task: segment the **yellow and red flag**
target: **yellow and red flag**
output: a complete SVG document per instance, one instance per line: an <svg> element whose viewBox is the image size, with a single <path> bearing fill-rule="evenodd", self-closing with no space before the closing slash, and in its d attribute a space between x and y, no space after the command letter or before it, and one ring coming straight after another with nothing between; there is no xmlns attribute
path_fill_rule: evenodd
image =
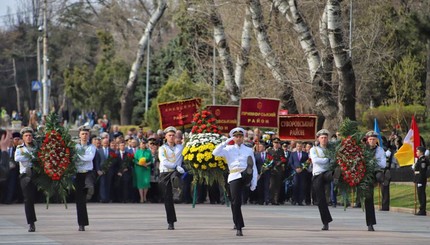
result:
<svg viewBox="0 0 430 245"><path fill-rule="evenodd" d="M413 115L412 118L411 126L407 134L404 139L403 144L394 156L395 156L398 162L400 167L409 166L414 164L416 156L416 148L421 145L420 144L420 139L419 130L414 117Z"/></svg>

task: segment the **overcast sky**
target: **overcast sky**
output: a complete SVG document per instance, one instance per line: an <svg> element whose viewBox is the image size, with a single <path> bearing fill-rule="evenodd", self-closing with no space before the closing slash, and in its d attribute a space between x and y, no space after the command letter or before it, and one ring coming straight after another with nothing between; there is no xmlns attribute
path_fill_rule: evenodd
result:
<svg viewBox="0 0 430 245"><path fill-rule="evenodd" d="M5 24L4 21L7 17L7 10L9 6L10 8L11 14L15 15L16 11L16 6L19 1L17 0L0 0L0 26L2 26L2 28Z"/></svg>
<svg viewBox="0 0 430 245"><path fill-rule="evenodd" d="M16 0L1 0L0 3L0 17L1 15L3 19L3 16L7 14L7 7L9 6L11 9L12 13L15 13L15 7L18 1Z"/></svg>

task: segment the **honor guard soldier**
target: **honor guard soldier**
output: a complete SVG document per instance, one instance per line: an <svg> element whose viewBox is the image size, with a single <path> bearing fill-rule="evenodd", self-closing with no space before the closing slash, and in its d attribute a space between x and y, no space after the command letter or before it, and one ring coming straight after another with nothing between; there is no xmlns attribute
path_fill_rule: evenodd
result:
<svg viewBox="0 0 430 245"><path fill-rule="evenodd" d="M313 186L316 193L317 202L320 215L323 225L322 230L329 230L329 223L333 220L330 213L326 199L325 190L325 186L333 180L329 176L333 174L329 171L332 163L330 159L324 153L328 146L328 142L329 130L323 129L318 131L316 135L318 144L310 149L309 155L312 161L313 167L312 173L313 175Z"/></svg>
<svg viewBox="0 0 430 245"><path fill-rule="evenodd" d="M273 147L267 149L268 154L273 157L273 165L270 171L270 185L269 190L270 188L271 201L272 205L279 205L281 191L285 190L282 186L283 180L285 176L285 171L286 171L285 167L289 160L285 157L284 151L281 146L281 142L279 138L274 138L272 141Z"/></svg>
<svg viewBox="0 0 430 245"><path fill-rule="evenodd" d="M77 216L79 228L78 231L85 231L85 226L88 226L89 224L87 209L86 204L85 181L87 173L93 170L93 160L95 156L96 152L96 147L89 143L89 133L90 129L86 126L82 126L78 128L79 132L79 136L80 142L76 146L76 151L78 157L76 163L76 178L75 182L76 198L75 196L76 202Z"/></svg>
<svg viewBox="0 0 430 245"><path fill-rule="evenodd" d="M252 148L248 147L243 144L245 132L244 129L238 127L231 130L229 134L230 138L226 141L220 144L214 149L213 154L215 156L221 156L226 158L230 174L229 172L227 181L229 184L229 195L231 198L231 204L232 214L237 236L243 236L242 229L245 226L241 210L242 198L244 187L250 186L250 191L255 191L257 184L257 170L254 155ZM230 141L234 141L234 145L229 145Z"/></svg>
<svg viewBox="0 0 430 245"><path fill-rule="evenodd" d="M34 206L36 191L36 186L32 180L32 155L36 148L33 141L33 129L30 127L24 127L20 132L22 137L23 143L17 147L17 149L15 152L15 161L19 162L20 170L20 182L23 194L24 200L26 218L29 225L28 232L35 232L35 223L37 220Z"/></svg>
<svg viewBox="0 0 430 245"><path fill-rule="evenodd" d="M426 148L422 146L418 146L416 151L418 158L418 159L414 166L415 176L416 187L418 196L419 204L420 204L419 211L414 215L421 215L426 216L426 196L427 174L427 170L429 165L429 161L428 160L425 156L424 154L426 150Z"/></svg>
<svg viewBox="0 0 430 245"><path fill-rule="evenodd" d="M164 131L165 138L166 142L159 149L158 155L160 163L159 167L160 173L160 182L164 188L164 201L168 225L168 230L174 230L174 224L177 220L174 206L173 195L173 189L172 182L173 178L177 178L178 173L182 175L185 171L182 167L183 158L182 154L183 146L179 144L175 144L176 132L177 131L175 127L169 126Z"/></svg>
<svg viewBox="0 0 430 245"><path fill-rule="evenodd" d="M375 170L382 170L386 168L386 156L383 148L377 145L379 133L373 131L366 132L367 144L371 152L372 152L372 156L376 159L376 163ZM365 197L365 207L366 223L368 227L368 231L374 231L373 225L376 225L376 220L374 204L374 183L370 183L367 189L367 193Z"/></svg>

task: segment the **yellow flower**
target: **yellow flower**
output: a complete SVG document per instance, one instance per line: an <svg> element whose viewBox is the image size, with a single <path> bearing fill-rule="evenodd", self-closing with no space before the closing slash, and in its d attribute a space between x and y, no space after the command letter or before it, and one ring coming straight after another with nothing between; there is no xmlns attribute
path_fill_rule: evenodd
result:
<svg viewBox="0 0 430 245"><path fill-rule="evenodd" d="M193 167L197 169L198 169L199 165L200 164L193 164Z"/></svg>
<svg viewBox="0 0 430 245"><path fill-rule="evenodd" d="M194 146L193 145L190 149L190 152L194 152L198 151L198 148Z"/></svg>
<svg viewBox="0 0 430 245"><path fill-rule="evenodd" d="M208 169L207 168L207 166L205 165L201 165L201 169L204 170Z"/></svg>
<svg viewBox="0 0 430 245"><path fill-rule="evenodd" d="M213 151L215 147L213 143L209 143L207 146L207 148L211 151Z"/></svg>
<svg viewBox="0 0 430 245"><path fill-rule="evenodd" d="M194 154L190 153L188 155L188 160L192 161L194 157Z"/></svg>
<svg viewBox="0 0 430 245"><path fill-rule="evenodd" d="M204 158L204 154L200 153L198 153L197 156L197 160L198 162L202 162L202 161Z"/></svg>
<svg viewBox="0 0 430 245"><path fill-rule="evenodd" d="M142 166L146 166L146 158L140 158L138 162L138 165Z"/></svg>
<svg viewBox="0 0 430 245"><path fill-rule="evenodd" d="M182 155L184 156L188 153L189 149L189 147L185 147L183 150Z"/></svg>

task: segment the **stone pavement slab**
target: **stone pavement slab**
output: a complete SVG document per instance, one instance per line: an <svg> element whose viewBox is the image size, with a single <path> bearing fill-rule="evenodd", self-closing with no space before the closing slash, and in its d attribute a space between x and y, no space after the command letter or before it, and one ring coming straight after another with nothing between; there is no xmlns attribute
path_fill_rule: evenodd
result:
<svg viewBox="0 0 430 245"><path fill-rule="evenodd" d="M25 219L23 204L0 205L0 244L90 244L94 245L103 244L258 244L400 244L412 244L417 245L430 243L430 217L416 216L407 213L391 212L376 212L378 223L375 227L376 232L368 232L365 223L365 216L363 210L350 208L345 211L341 208L330 208L334 220L330 225L330 231L320 231L322 226L317 207L313 206L294 206L288 205L274 206L244 205L242 209L246 226L243 230L244 237L236 237L231 217L231 209L223 205L198 204L195 208L188 204L179 204L175 205L178 220L173 231L168 231L163 204L110 204L88 203L88 210L90 223L85 232L78 232L75 204L71 203L66 210L63 204L50 204L49 209L43 204L36 204L37 221L35 234L27 232L27 225Z"/></svg>

